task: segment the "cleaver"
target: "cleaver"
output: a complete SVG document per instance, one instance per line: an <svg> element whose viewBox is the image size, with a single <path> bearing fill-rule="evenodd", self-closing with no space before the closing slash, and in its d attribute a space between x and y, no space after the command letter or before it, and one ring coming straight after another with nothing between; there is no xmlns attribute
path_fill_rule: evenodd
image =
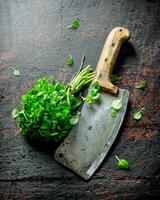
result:
<svg viewBox="0 0 160 200"><path fill-rule="evenodd" d="M121 89L112 84L110 80L110 76L117 57L118 53L123 42L129 39L131 34L128 29L121 27L115 27L109 34L104 45L104 46L97 65L94 80L98 81L100 85L100 98L96 102L89 104L85 102L82 108L81 115L78 124L73 127L68 135L60 145L57 149L54 155L55 160L66 167L72 170L86 180L90 179L101 163L109 151L112 145L116 138L120 128L126 112L129 97L129 93L126 89ZM122 106L115 117L111 117L111 110L112 102L117 99L122 99Z"/></svg>

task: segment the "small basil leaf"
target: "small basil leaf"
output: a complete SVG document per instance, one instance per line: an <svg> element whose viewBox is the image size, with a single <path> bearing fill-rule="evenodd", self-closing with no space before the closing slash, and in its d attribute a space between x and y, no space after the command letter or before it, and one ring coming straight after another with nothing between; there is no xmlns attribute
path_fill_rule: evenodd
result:
<svg viewBox="0 0 160 200"><path fill-rule="evenodd" d="M145 89L147 85L147 80L142 80L144 81L141 81L139 85L135 86L136 88L141 89Z"/></svg>
<svg viewBox="0 0 160 200"><path fill-rule="evenodd" d="M79 26L79 21L77 20L72 20L70 27L73 29L77 29Z"/></svg>
<svg viewBox="0 0 160 200"><path fill-rule="evenodd" d="M122 77L119 77L113 74L111 74L110 78L111 82L115 83L116 82L122 79L120 78Z"/></svg>
<svg viewBox="0 0 160 200"><path fill-rule="evenodd" d="M117 164L120 169L127 169L129 166L128 161L124 159L120 159L116 156L117 161L118 159L118 164Z"/></svg>
<svg viewBox="0 0 160 200"><path fill-rule="evenodd" d="M12 68L11 69L13 70L13 74L16 76L20 76L20 71L18 69Z"/></svg>
<svg viewBox="0 0 160 200"><path fill-rule="evenodd" d="M116 110L112 108L111 113L110 112L111 117L116 117L117 115L117 111Z"/></svg>
<svg viewBox="0 0 160 200"><path fill-rule="evenodd" d="M92 97L93 100L97 100L100 96L100 93L97 93L96 95Z"/></svg>
<svg viewBox="0 0 160 200"><path fill-rule="evenodd" d="M13 119L17 118L19 114L19 112L18 108L14 108L12 111L12 115Z"/></svg>
<svg viewBox="0 0 160 200"><path fill-rule="evenodd" d="M142 108L138 111L137 111L133 114L133 118L136 120L140 120L142 116L142 114L141 114L144 109L144 107Z"/></svg>
<svg viewBox="0 0 160 200"><path fill-rule="evenodd" d="M135 118L133 119L140 120L141 119L141 115L142 116L140 111L136 111L138 112L135 112L133 116Z"/></svg>
<svg viewBox="0 0 160 200"><path fill-rule="evenodd" d="M92 88L90 91L90 96L95 96L97 93L97 89L96 88Z"/></svg>
<svg viewBox="0 0 160 200"><path fill-rule="evenodd" d="M112 103L112 108L116 109L114 110L119 110L122 106L122 100L120 99L115 99Z"/></svg>
<svg viewBox="0 0 160 200"><path fill-rule="evenodd" d="M70 124L72 125L76 125L77 124L79 119L76 117L72 117L70 120Z"/></svg>
<svg viewBox="0 0 160 200"><path fill-rule="evenodd" d="M79 115L75 115L77 116L73 116L70 120L70 124L72 125L76 125L78 123L79 119Z"/></svg>
<svg viewBox="0 0 160 200"><path fill-rule="evenodd" d="M120 161L118 161L118 167L122 169L127 169L128 167L128 161L124 159L120 159Z"/></svg>
<svg viewBox="0 0 160 200"><path fill-rule="evenodd" d="M98 81L93 81L95 82L92 82L88 90L88 93L86 97L84 98L82 97L83 100L88 103L92 103L100 97L100 93L99 92L100 88L99 83Z"/></svg>
<svg viewBox="0 0 160 200"><path fill-rule="evenodd" d="M69 55L71 56L67 58L66 63L68 66L74 65L73 64L73 59L71 55Z"/></svg>

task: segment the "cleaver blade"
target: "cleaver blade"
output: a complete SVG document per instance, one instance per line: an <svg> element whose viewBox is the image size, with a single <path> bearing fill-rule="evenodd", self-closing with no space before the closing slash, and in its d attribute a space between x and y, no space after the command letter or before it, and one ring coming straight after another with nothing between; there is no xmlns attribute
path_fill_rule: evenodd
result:
<svg viewBox="0 0 160 200"><path fill-rule="evenodd" d="M76 172L78 174L87 181L91 177L103 160L107 154L116 138L120 128L125 115L126 110L129 97L129 92L123 89L119 89L119 92L117 97L104 92L101 93L99 101L96 103L90 104L84 103L81 113L81 116L78 124L72 128L69 134L65 139L60 146L56 151L55 155L55 159L60 163ZM112 118L110 114L111 112L111 106L113 101L118 98L122 99L123 105L116 117Z"/></svg>
<svg viewBox="0 0 160 200"><path fill-rule="evenodd" d="M54 155L55 160L66 167L72 170L86 180L90 179L90 178L94 173L102 162L109 151L118 134L120 128L126 112L129 96L129 91L124 89L120 89L112 84L110 81L110 76L118 54L121 45L123 41L128 40L130 36L130 32L125 28L121 27L117 27L112 30L107 38L105 43L97 65L95 76L94 80L98 81L101 89L100 94L100 98L95 102L91 104L85 103L84 104L81 111L81 115L78 124L73 127L68 135L60 145L57 149ZM115 117L111 117L111 112L112 102L117 99L122 99L122 106Z"/></svg>

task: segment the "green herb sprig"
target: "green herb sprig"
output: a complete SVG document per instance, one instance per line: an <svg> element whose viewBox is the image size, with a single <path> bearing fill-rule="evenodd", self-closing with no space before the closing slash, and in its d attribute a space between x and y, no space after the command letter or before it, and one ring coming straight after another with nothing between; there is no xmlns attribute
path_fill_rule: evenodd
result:
<svg viewBox="0 0 160 200"><path fill-rule="evenodd" d="M122 78L117 76L113 74L111 74L110 78L111 82L115 83L116 82L121 80Z"/></svg>
<svg viewBox="0 0 160 200"><path fill-rule="evenodd" d="M72 20L70 25L66 27L68 28L77 29L79 26L79 21L77 20Z"/></svg>
<svg viewBox="0 0 160 200"><path fill-rule="evenodd" d="M134 112L133 117L135 120L140 120L142 116L142 111L146 108L144 107L142 108L138 111Z"/></svg>
<svg viewBox="0 0 160 200"><path fill-rule="evenodd" d="M111 114L110 112L111 117L116 117L118 113L119 109L120 110L122 106L122 99L116 99L112 102L111 109Z"/></svg>
<svg viewBox="0 0 160 200"><path fill-rule="evenodd" d="M128 169L129 167L128 161L124 159L119 159L118 156L115 156L118 161L118 163L117 164L120 169Z"/></svg>
<svg viewBox="0 0 160 200"><path fill-rule="evenodd" d="M121 99L117 99L113 101L112 104L112 108L116 110L120 110L120 109L122 106L122 100Z"/></svg>
<svg viewBox="0 0 160 200"><path fill-rule="evenodd" d="M19 70L12 67L11 66L11 70L12 70L14 75L16 76L20 76L21 74Z"/></svg>
<svg viewBox="0 0 160 200"><path fill-rule="evenodd" d="M15 108L13 109L11 114L12 114L13 119L17 118L19 114L19 109L17 108Z"/></svg>
<svg viewBox="0 0 160 200"><path fill-rule="evenodd" d="M147 80L144 80L140 82L140 84L135 86L136 88L141 89L145 89L147 86Z"/></svg>
<svg viewBox="0 0 160 200"><path fill-rule="evenodd" d="M73 59L72 55L69 55L68 59L67 57L66 63L68 66L72 66L73 64Z"/></svg>
<svg viewBox="0 0 160 200"><path fill-rule="evenodd" d="M112 108L110 113L111 117L116 117L118 113L116 110Z"/></svg>
<svg viewBox="0 0 160 200"><path fill-rule="evenodd" d="M99 83L98 81L93 81L95 82L92 82L88 90L88 93L86 97L82 97L82 99L86 102L90 104L91 103L92 103L100 97L100 93L99 92L100 88Z"/></svg>

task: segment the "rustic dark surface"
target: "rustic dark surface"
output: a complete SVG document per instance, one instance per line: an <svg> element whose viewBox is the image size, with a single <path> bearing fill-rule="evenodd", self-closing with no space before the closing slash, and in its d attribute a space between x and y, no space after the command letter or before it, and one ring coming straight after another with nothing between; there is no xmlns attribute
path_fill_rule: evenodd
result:
<svg viewBox="0 0 160 200"><path fill-rule="evenodd" d="M45 199L68 200L75 199L80 200L84 199L89 200L124 199L158 199L160 195L160 94L160 0L111 0L0 0L0 199ZM95 68L101 50L107 35L115 26L122 26L126 27L133 33L130 43L123 45L116 66L115 73L121 76L122 80L117 85L130 91L130 101L128 111L124 122L118 137L112 149L100 168L89 182L85 182L79 177L58 164L53 159L54 148L44 149L29 143L21 136L15 122L11 119L11 112L14 107L19 105L21 96L39 77L44 76L54 75L57 80L62 81L69 81L73 73L78 70L82 53L86 56L85 64L90 64ZM130 165L130 170L119 170L116 165L115 155L128 160ZM133 118L133 111L145 106L142 119L137 123ZM75 30L66 29L71 20L77 18L81 21L79 29ZM144 91L135 89L135 84L144 79L148 80L148 86ZM65 66L65 61L68 54L72 54L75 62L72 67ZM22 74L20 77L15 77L9 68L14 66L20 70Z"/></svg>

